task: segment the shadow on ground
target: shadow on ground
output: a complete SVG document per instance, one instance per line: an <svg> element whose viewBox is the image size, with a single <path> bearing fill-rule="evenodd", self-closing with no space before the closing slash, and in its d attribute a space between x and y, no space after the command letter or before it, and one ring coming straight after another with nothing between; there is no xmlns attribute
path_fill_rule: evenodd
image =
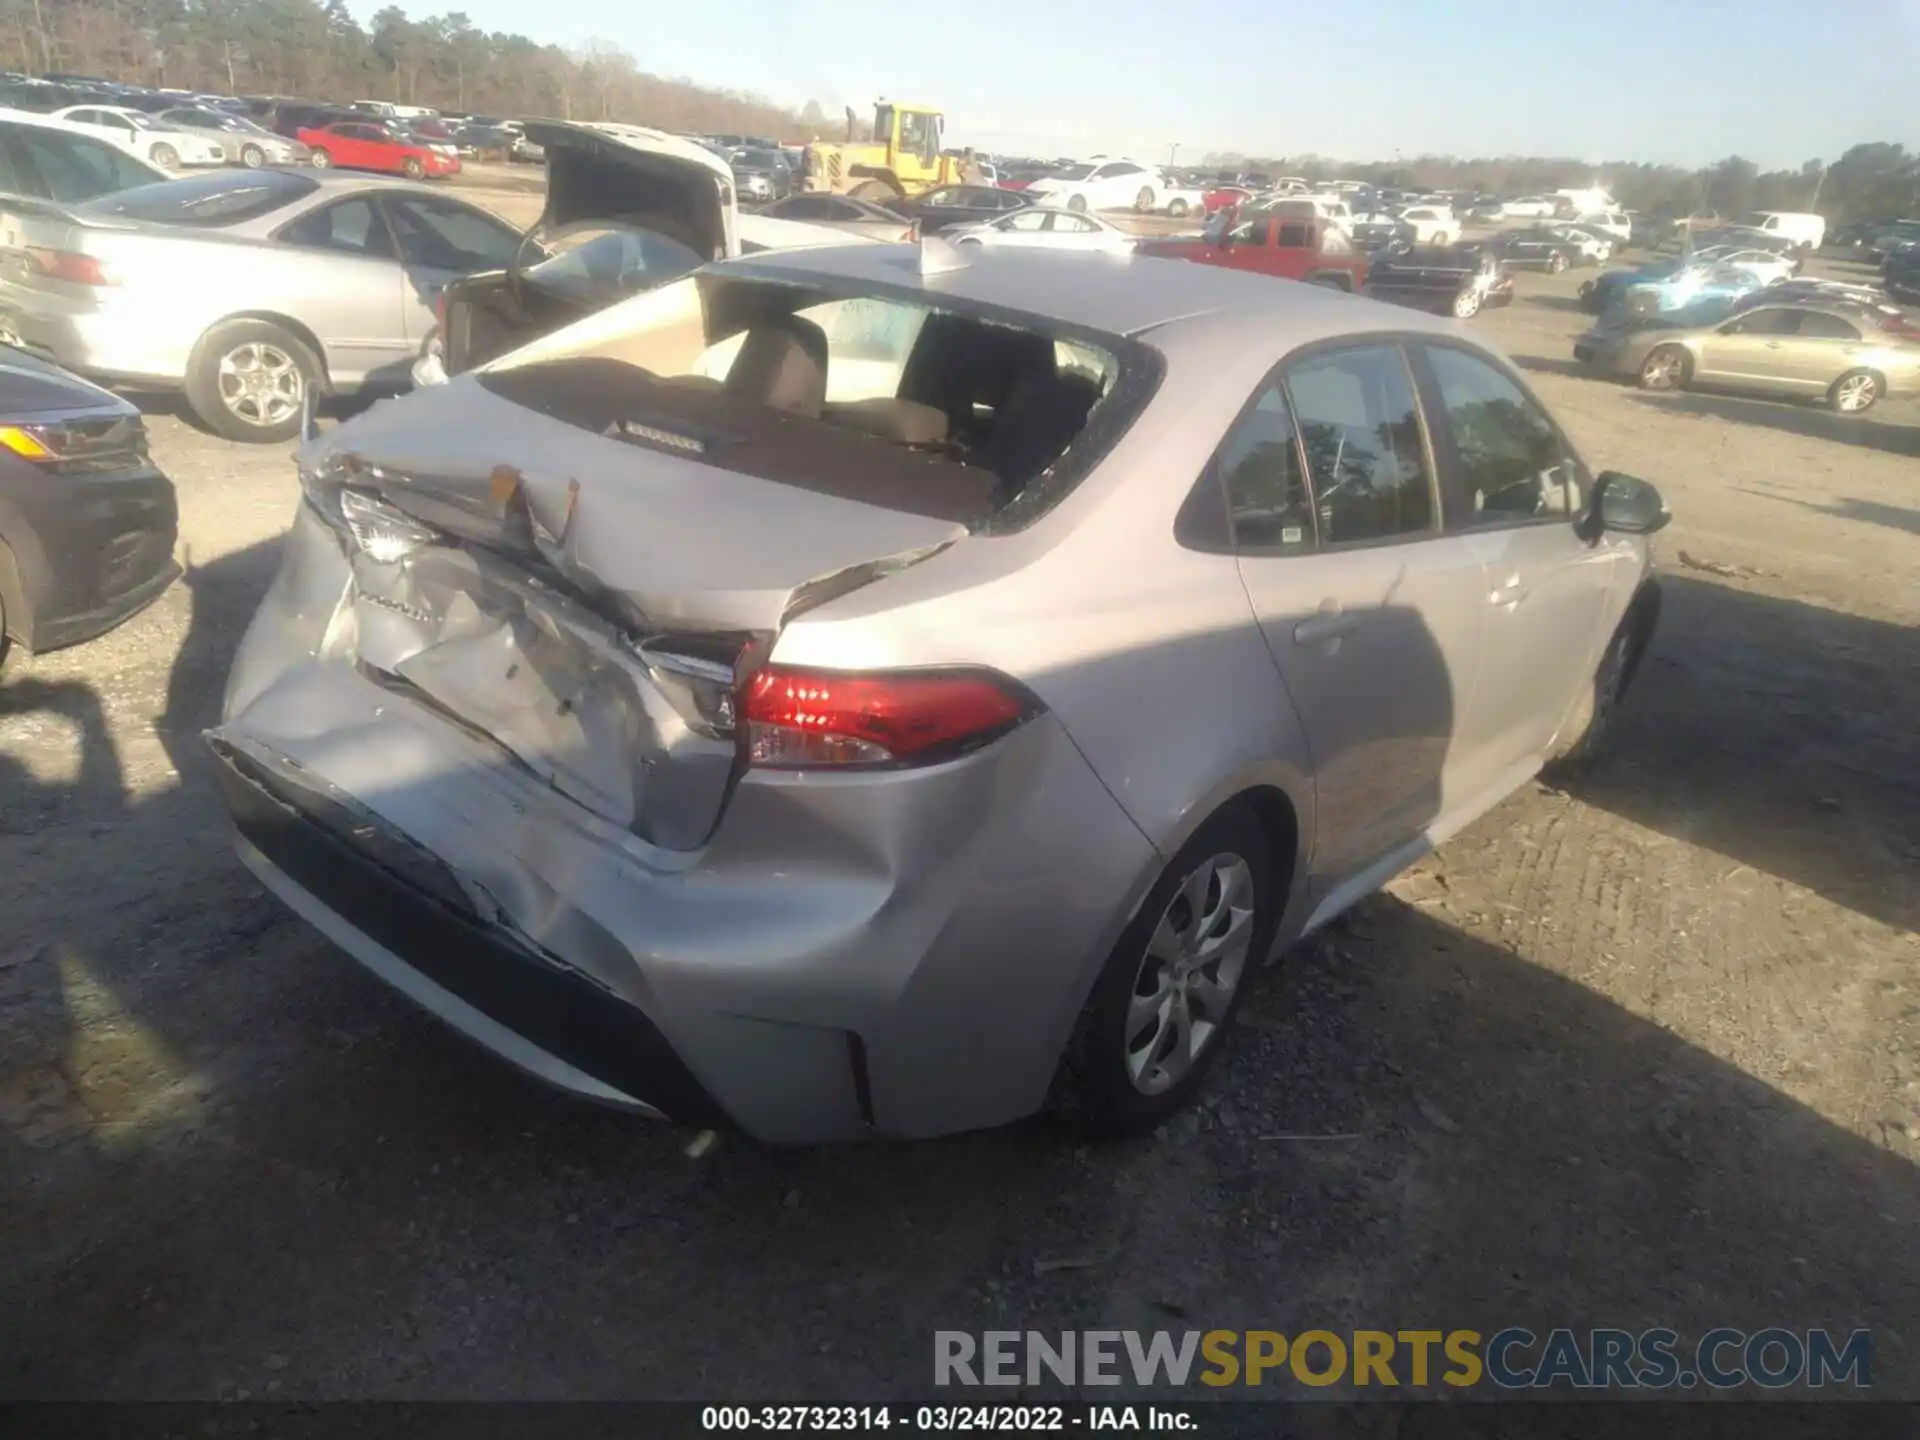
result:
<svg viewBox="0 0 1920 1440"><path fill-rule="evenodd" d="M1636 402L1666 411L1767 427L1792 434L1883 451L1891 454L1920 458L1920 423L1885 419L1875 414L1846 416L1803 402L1758 399L1693 391L1680 394L1637 394L1632 397Z"/></svg>
<svg viewBox="0 0 1920 1440"><path fill-rule="evenodd" d="M210 1079L211 1094L167 1121L47 1146L0 1125L0 1392L8 1396L358 1396L859 1398L925 1394L935 1328L1472 1326L1532 1325L1876 1327L1876 1392L1916 1393L1905 1329L1920 1310L1920 1193L1904 1136L1873 1145L1684 1040L1516 953L1385 897L1266 977L1212 1089L1218 1103L1150 1139L1082 1150L1039 1123L935 1143L786 1152L729 1141L701 1161L684 1156L685 1135L572 1104L525 1082L420 1017L277 911L230 859L196 732L214 717L225 666L274 558L265 545L193 575L194 623L172 678L162 730L182 785L121 817L147 845L222 853L148 908L102 915L60 938L64 967L33 960L0 974L0 1018L63 1066L78 1042L60 1008L83 969L135 1025ZM1900 924L1914 923L1915 891L1875 882L1912 863L1916 801L1913 633L1675 577L1664 628L1620 738L1626 758L1589 784L1587 799ZM83 865L85 839L57 832L23 842L68 845Z"/></svg>

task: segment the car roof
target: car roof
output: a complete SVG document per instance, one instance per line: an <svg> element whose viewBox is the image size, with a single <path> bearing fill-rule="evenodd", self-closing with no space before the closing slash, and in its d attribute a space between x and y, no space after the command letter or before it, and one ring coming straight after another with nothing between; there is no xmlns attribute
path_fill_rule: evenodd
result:
<svg viewBox="0 0 1920 1440"><path fill-rule="evenodd" d="M42 128L97 138L89 128L59 118L50 114L0 107L0 121L33 125ZM90 105L82 108L104 108Z"/></svg>
<svg viewBox="0 0 1920 1440"><path fill-rule="evenodd" d="M923 245L871 244L761 254L714 265L712 271L798 284L814 281L860 283L922 291L931 305L948 298L1018 311L1055 323L1128 336L1207 316L1228 315L1263 333L1280 325L1294 344L1359 332L1424 328L1451 334L1444 320L1322 288L1179 259L1028 249L959 250L960 264L923 275L920 264Z"/></svg>

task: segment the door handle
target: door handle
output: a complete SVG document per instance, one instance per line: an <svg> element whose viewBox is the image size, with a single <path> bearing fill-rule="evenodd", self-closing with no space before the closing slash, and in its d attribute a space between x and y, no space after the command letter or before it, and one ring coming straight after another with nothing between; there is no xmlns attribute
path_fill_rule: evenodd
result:
<svg viewBox="0 0 1920 1440"><path fill-rule="evenodd" d="M1337 641L1356 630L1359 618L1344 613L1337 601L1324 600L1314 615L1296 623L1292 633L1296 642L1303 645L1321 645Z"/></svg>
<svg viewBox="0 0 1920 1440"><path fill-rule="evenodd" d="M1498 588L1491 591L1488 596L1490 603L1511 608L1527 598L1530 592L1516 574Z"/></svg>

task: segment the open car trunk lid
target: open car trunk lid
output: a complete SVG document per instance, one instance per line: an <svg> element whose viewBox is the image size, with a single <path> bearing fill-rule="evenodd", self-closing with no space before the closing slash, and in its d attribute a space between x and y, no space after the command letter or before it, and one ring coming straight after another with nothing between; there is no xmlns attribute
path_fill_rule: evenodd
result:
<svg viewBox="0 0 1920 1440"><path fill-rule="evenodd" d="M700 427L636 438L583 425L581 413L548 414L495 393L472 374L372 411L303 449L300 458L310 498L342 535L353 565L347 615L331 639L363 673L495 742L527 769L598 815L668 849L695 849L713 831L739 769L732 705L735 688L796 607L861 586L931 554L967 534L965 523L727 469L724 446L697 455L675 445Z"/></svg>

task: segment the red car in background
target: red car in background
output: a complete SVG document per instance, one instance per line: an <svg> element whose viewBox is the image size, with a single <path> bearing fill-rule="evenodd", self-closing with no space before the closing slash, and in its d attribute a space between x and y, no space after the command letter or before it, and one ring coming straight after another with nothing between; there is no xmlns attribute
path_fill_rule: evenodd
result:
<svg viewBox="0 0 1920 1440"><path fill-rule="evenodd" d="M413 179L448 176L460 173L461 165L457 155L450 155L400 139L386 126L373 122L341 122L318 128L299 129L296 138L311 149L310 164L316 168L338 167L401 174Z"/></svg>
<svg viewBox="0 0 1920 1440"><path fill-rule="evenodd" d="M1204 213L1209 217L1224 209L1232 210L1253 197L1254 192L1247 188L1236 186L1223 186L1207 191L1203 197Z"/></svg>

